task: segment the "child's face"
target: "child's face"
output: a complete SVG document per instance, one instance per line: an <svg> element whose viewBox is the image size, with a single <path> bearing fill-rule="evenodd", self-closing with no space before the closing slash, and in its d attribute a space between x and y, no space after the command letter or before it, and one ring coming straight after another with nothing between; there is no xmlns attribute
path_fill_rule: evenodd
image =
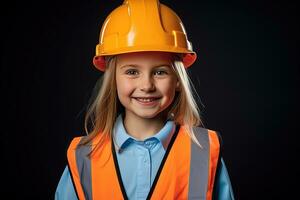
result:
<svg viewBox="0 0 300 200"><path fill-rule="evenodd" d="M125 108L126 112L126 116L132 116L142 118L153 118L166 109L172 102L175 96L175 92L179 87L179 83L175 73L171 66L172 58L170 53L162 52L137 52L131 53L121 54L117 56L116 77L116 81L118 97L121 103Z"/></svg>

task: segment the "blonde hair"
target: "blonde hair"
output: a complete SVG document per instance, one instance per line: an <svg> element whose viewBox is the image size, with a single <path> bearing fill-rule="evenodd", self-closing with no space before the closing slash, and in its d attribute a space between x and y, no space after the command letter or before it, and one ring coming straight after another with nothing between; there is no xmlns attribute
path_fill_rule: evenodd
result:
<svg viewBox="0 0 300 200"><path fill-rule="evenodd" d="M124 108L121 104L117 96L116 75L116 56L105 56L106 70L104 74L97 82L94 89L93 94L87 107L84 126L87 136L81 140L80 145L84 145L89 143L99 134L103 134L100 141L96 146L96 148L100 147L104 140L109 139L113 136L113 127L118 114L124 112ZM193 126L198 126L203 124L200 118L200 111L193 95L193 90L197 95L197 93L193 85L181 60L181 54L173 54L175 55L173 60L172 67L180 83L180 90L177 94L168 112L168 116L172 116L174 122L183 126L193 141L201 147L200 143L196 138L193 131Z"/></svg>

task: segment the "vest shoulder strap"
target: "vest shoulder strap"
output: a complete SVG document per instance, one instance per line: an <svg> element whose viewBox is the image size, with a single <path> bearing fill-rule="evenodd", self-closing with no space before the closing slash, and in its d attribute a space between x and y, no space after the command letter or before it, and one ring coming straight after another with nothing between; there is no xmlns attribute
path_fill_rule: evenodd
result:
<svg viewBox="0 0 300 200"><path fill-rule="evenodd" d="M92 188L93 181L97 180L95 179L92 180L92 177L100 177L102 178L109 173L105 172L111 172L112 167L106 167L101 170L96 171L91 169L94 166L101 167L107 164L111 165L111 154L110 141L106 139L101 142L103 142L103 146L97 149L97 152L93 154L92 151L96 146L102 136L95 137L92 142L84 145L79 145L80 141L86 136L78 137L74 138L70 144L67 152L68 162L69 169L78 199L82 200L89 199L94 199ZM96 184L97 186L102 187L103 191L107 187L111 187L109 184L101 183L107 186L103 188L103 185Z"/></svg>
<svg viewBox="0 0 300 200"><path fill-rule="evenodd" d="M206 199L212 199L213 194L214 184L217 168L220 161L221 153L220 155L222 141L219 132L201 127L193 127L193 130L196 137L202 147L198 151L200 155L202 154L206 154L207 156L207 163L202 164L203 168L208 168L207 178L207 182L203 183L207 187L202 187L202 188L206 189ZM192 144L192 146L194 146L197 144Z"/></svg>
<svg viewBox="0 0 300 200"><path fill-rule="evenodd" d="M80 182L80 174L78 170L77 159L77 155L75 155L79 152L77 151L79 142L81 141L82 137L75 137L71 142L67 151L67 153L68 165L71 176L75 191L76 191L77 199L84 200L85 198L84 192Z"/></svg>

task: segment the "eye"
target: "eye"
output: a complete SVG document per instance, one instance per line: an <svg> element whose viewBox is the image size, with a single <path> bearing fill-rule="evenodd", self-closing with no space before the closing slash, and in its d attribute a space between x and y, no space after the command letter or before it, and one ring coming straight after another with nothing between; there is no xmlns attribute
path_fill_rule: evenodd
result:
<svg viewBox="0 0 300 200"><path fill-rule="evenodd" d="M159 71L155 71L154 74L157 75L166 75L169 73L167 71L163 70L157 70Z"/></svg>
<svg viewBox="0 0 300 200"><path fill-rule="evenodd" d="M128 69L130 70L126 70L125 74L130 75L137 75L138 73L138 71L133 69Z"/></svg>

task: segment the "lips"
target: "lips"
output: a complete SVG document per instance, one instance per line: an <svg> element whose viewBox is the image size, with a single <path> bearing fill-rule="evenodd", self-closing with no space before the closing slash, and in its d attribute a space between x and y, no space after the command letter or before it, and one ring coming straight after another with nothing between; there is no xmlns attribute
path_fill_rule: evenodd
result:
<svg viewBox="0 0 300 200"><path fill-rule="evenodd" d="M134 96L131 98L135 98L146 99L158 99L162 97L160 96Z"/></svg>

